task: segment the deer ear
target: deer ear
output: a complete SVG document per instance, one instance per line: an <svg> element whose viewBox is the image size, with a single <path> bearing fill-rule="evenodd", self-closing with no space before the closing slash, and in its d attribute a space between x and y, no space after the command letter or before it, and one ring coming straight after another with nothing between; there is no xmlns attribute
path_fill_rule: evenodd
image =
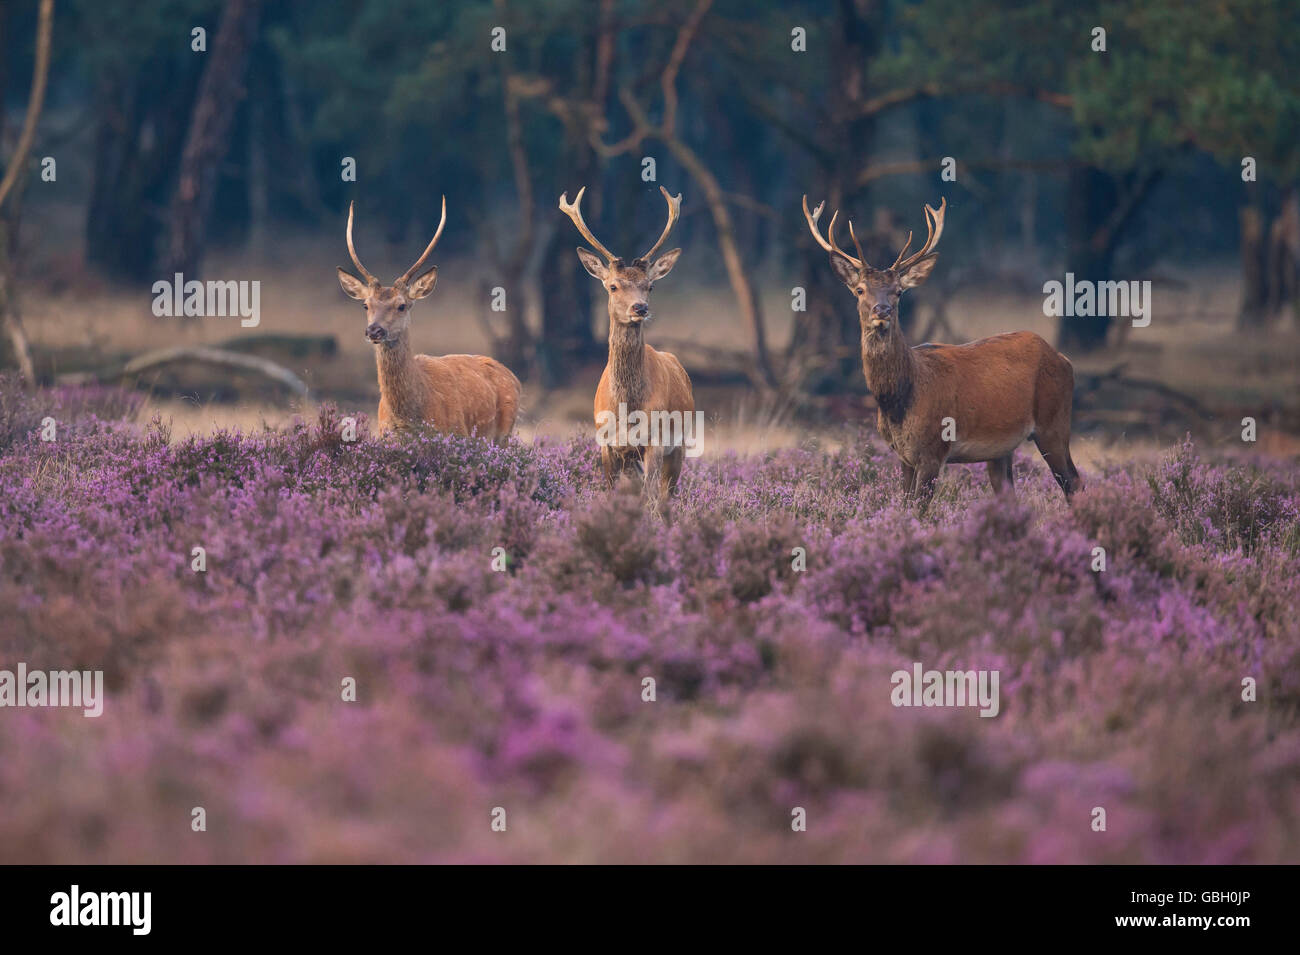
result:
<svg viewBox="0 0 1300 955"><path fill-rule="evenodd" d="M936 264L938 253L931 253L921 258L903 273L900 277L900 284L903 289L908 289L916 287L924 283Z"/></svg>
<svg viewBox="0 0 1300 955"><path fill-rule="evenodd" d="M856 289L860 276L860 271L850 262L838 255L832 254L830 260L833 270L845 285L851 289Z"/></svg>
<svg viewBox="0 0 1300 955"><path fill-rule="evenodd" d="M679 247L668 251L659 256L647 270L647 277L649 281L654 282L664 277L672 270L682 251Z"/></svg>
<svg viewBox="0 0 1300 955"><path fill-rule="evenodd" d="M579 258L586 271L594 277L603 282L608 276L608 269L599 257L594 252L579 246L576 251Z"/></svg>
<svg viewBox="0 0 1300 955"><path fill-rule="evenodd" d="M438 269L436 265L408 285L407 298L413 301L426 297L435 287L438 273Z"/></svg>
<svg viewBox="0 0 1300 955"><path fill-rule="evenodd" d="M354 299L364 301L368 293L368 285L339 267L337 270L340 284L345 293Z"/></svg>

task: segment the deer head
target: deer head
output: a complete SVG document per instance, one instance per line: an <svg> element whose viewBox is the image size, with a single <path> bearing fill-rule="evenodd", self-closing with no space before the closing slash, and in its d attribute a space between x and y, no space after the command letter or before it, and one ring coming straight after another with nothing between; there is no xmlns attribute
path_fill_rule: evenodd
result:
<svg viewBox="0 0 1300 955"><path fill-rule="evenodd" d="M375 345L390 346L404 339L409 327L409 310L412 303L427 296L435 287L438 271L436 265L412 281L412 277L424 264L438 242L446 222L446 201L443 195L441 221L433 238L417 261L391 286L385 286L363 266L356 252L353 240L353 204L350 204L347 225L347 247L354 266L365 279L364 283L340 267L338 271L339 280L344 292L354 299L361 301L367 314L366 338Z"/></svg>
<svg viewBox="0 0 1300 955"><path fill-rule="evenodd" d="M823 210L824 201L810 214L806 194L803 199L803 212L813 235L820 246L829 252L832 268L857 298L859 316L864 335L887 338L896 323L898 301L903 291L923 284L938 261L936 247L943 232L946 209L946 197L938 210L925 205L928 233L925 246L909 257L912 233L892 266L880 270L868 264L850 221L849 229L858 257L850 256L836 244L834 230L838 212L834 213L828 227L826 240L819 233L818 221Z"/></svg>
<svg viewBox="0 0 1300 955"><path fill-rule="evenodd" d="M680 215L681 194L673 198L661 185L660 190L668 204L667 223L657 242L643 255L628 263L613 254L596 239L583 220L580 207L585 188L581 188L572 204L567 202L567 192L560 197L559 207L574 223L580 233L605 258L604 263L594 252L582 247L577 248L577 254L585 269L604 284L608 293L611 329L619 327L635 328L652 317L647 297L655 282L668 274L675 264L681 252L680 248L670 250L654 259Z"/></svg>

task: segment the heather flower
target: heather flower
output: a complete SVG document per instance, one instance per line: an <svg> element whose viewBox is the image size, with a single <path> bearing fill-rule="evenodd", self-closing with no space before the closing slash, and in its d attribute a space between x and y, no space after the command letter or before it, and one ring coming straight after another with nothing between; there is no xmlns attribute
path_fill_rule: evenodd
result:
<svg viewBox="0 0 1300 955"><path fill-rule="evenodd" d="M708 454L687 464L670 523L648 513L634 486L604 490L591 436L499 444L426 432L378 436L351 410L328 408L285 429L172 438L162 421L138 423L139 398L108 388L22 392L11 380L0 390L0 667L103 669L107 700L96 721L58 709L0 708L0 862L594 861L893 862L1294 862L1300 858L1300 619L1300 481L1293 463L1209 450L1188 440L1162 458L1099 469L1069 507L1039 462L1019 462L1016 498L989 496L981 469L949 468L929 514L920 518L900 496L894 457L868 432L752 456ZM928 669L998 671L1002 704L995 719L957 708L896 708L890 701L890 674L919 662ZM189 832L190 808L202 805L219 836ZM508 809L509 837L489 831L491 807ZM1108 809L1105 838L1088 826L1093 806ZM808 832L791 833L792 807L807 809ZM55 443L36 433L47 414L60 423ZM357 440L341 439L342 417L358 418ZM193 548L205 550L206 570L192 569Z"/></svg>

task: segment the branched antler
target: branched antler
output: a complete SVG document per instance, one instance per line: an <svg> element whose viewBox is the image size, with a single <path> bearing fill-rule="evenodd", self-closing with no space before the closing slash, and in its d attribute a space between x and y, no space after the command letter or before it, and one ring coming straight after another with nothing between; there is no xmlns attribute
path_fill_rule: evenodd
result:
<svg viewBox="0 0 1300 955"><path fill-rule="evenodd" d="M854 257L843 251L835 242L834 229L838 214L838 210L832 216L825 239L821 236L818 226L819 219L824 207L824 202L819 204L814 211L809 213L806 194L803 198L803 211L810 230L818 243L824 250L840 256L860 270L870 270L874 268L866 262L861 245L850 221L849 228L858 256ZM899 272L905 271L928 254L937 246L943 231L946 212L946 198L942 198L940 208L936 210L927 204L925 208L928 230L927 239L922 248L908 257L913 235L910 231L906 242L890 269Z"/></svg>
<svg viewBox="0 0 1300 955"><path fill-rule="evenodd" d="M682 197L680 193L675 197L671 196L661 184L660 190L668 204L669 209L667 222L660 237L650 250L636 260L647 264L662 246L680 216L680 206Z"/></svg>
<svg viewBox="0 0 1300 955"><path fill-rule="evenodd" d="M904 259L911 244L912 234L910 231L908 239L897 259L890 268L896 271L904 271L930 252L937 246L943 231L946 212L946 197L943 197L938 211L926 204L925 208L928 233L926 242L922 248L911 256Z"/></svg>
<svg viewBox="0 0 1300 955"><path fill-rule="evenodd" d="M818 225L825 203L819 203L814 212L809 212L806 194L804 195L802 205L804 215L810 229L819 246L827 251L840 256L860 270L871 269L870 265L866 263L860 244L857 239L850 221L850 232L858 254L857 258L847 253L837 245L834 235L835 224L838 216L838 209L833 215L828 227L826 240L821 236Z"/></svg>
<svg viewBox="0 0 1300 955"><path fill-rule="evenodd" d="M567 202L567 191L560 196L559 207L573 222L583 237L593 246L595 250L605 257L608 262L613 263L617 258L601 243L596 238L584 221L581 211L580 206L585 190L585 185L579 191L573 203Z"/></svg>

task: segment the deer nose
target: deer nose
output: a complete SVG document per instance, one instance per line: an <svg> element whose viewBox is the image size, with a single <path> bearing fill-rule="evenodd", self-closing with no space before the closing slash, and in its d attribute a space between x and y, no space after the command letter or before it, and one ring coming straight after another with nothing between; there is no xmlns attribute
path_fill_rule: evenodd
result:
<svg viewBox="0 0 1300 955"><path fill-rule="evenodd" d="M385 341L387 334L386 329L382 326L375 324L371 324L366 327L366 338L372 342L376 342Z"/></svg>
<svg viewBox="0 0 1300 955"><path fill-rule="evenodd" d="M888 319L892 314L892 305L881 303L875 305L872 309L872 315L884 319Z"/></svg>
<svg viewBox="0 0 1300 955"><path fill-rule="evenodd" d="M630 310L632 314L643 319L649 312L649 307L647 303L640 302L631 306Z"/></svg>

